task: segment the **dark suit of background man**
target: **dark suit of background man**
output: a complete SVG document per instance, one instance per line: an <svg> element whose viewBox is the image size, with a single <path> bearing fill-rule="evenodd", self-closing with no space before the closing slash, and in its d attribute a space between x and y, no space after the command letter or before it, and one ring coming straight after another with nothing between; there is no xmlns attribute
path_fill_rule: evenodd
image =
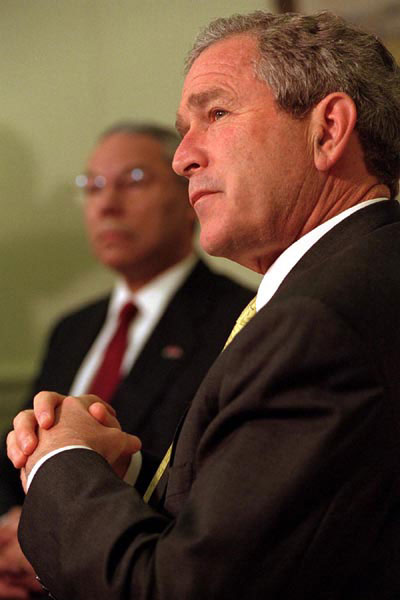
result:
<svg viewBox="0 0 400 600"><path fill-rule="evenodd" d="M253 294L224 277L214 273L195 257L193 246L194 211L188 202L187 181L172 171L171 162L180 139L175 132L162 127L124 123L107 130L101 137L89 159L86 174L76 179L84 188L84 214L90 244L98 260L120 276L112 294L63 318L53 330L42 365L26 406L31 406L33 395L41 390L59 390L63 393L83 393L88 389L108 338L112 335L119 309L131 297L139 310L130 329L131 338L123 366L125 376L111 400L125 431L140 433L143 444L143 460L138 487L145 488L168 446L181 416L193 397L202 378L222 347L236 318ZM3 452L0 483L0 506L2 512L22 503L24 495L17 472ZM20 566L28 569L19 550L14 526L13 546L2 542L3 576L0 580L0 597L9 597L8 574L14 566L18 574L12 582L26 588L26 582L19 572ZM9 514L7 530L18 518L18 510Z"/></svg>
<svg viewBox="0 0 400 600"><path fill-rule="evenodd" d="M215 361L194 398L173 448L163 508L147 504L115 475L126 453L138 447L134 437L106 426L116 422L102 405L45 394L38 398L34 415L48 427L53 419L41 416L44 409L62 403L58 426L42 431L40 443L26 463L18 440L32 432L32 413L21 413L9 438L9 450L16 467L26 465L25 476L41 456L45 460L32 476L22 515L19 534L22 547L43 581L57 599L257 600L398 600L400 596L400 211L397 201L400 160L400 72L392 56L373 35L361 32L328 12L313 16L256 14L217 20L200 36L190 57L177 122L183 138L174 158L173 169L189 178L189 196L201 223L201 243L210 253L225 255L265 275L257 293L256 314ZM46 459L49 451L65 448L70 442L93 448L64 450ZM33 449L33 437L25 450Z"/></svg>

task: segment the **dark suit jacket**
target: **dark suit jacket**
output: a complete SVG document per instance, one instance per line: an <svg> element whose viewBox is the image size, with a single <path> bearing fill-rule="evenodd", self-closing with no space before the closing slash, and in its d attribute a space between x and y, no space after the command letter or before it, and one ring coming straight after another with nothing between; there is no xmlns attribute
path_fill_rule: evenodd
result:
<svg viewBox="0 0 400 600"><path fill-rule="evenodd" d="M179 420L192 399L207 370L221 350L238 315L254 294L225 277L212 272L203 262L199 262L172 299L130 372L119 387L112 401L120 422L124 430L139 435L143 443L143 461L139 489L145 488L170 443ZM106 318L109 298L105 298L62 319L52 332L43 363L26 405L31 407L33 395L42 390L54 390L67 395L78 369L96 337ZM3 452L0 464L0 511L4 512L12 505L22 503L24 497L17 472ZM168 349L174 346L182 349L182 356L175 358L170 356Z"/></svg>
<svg viewBox="0 0 400 600"><path fill-rule="evenodd" d="M355 213L324 236L299 262L270 301L217 359L196 395L177 440L163 511L144 505L139 495L118 479L100 456L85 450L67 451L50 459L38 471L26 499L20 529L21 545L45 584L58 600L97 598L107 599L229 600L399 600L400 589L400 211L396 202L377 204Z"/></svg>

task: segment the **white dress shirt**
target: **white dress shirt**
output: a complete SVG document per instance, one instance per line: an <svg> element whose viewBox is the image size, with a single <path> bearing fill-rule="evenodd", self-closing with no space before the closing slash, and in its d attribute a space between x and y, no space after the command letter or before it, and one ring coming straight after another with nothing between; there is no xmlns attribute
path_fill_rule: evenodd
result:
<svg viewBox="0 0 400 600"><path fill-rule="evenodd" d="M118 321L120 310L127 302L132 301L138 309L137 313L128 330L128 342L121 368L122 375L127 375L164 312L173 296L193 269L199 257L193 253L182 261L163 272L134 294L123 280L118 281L112 293L105 322L88 353L82 363L76 375L69 392L72 396L78 396L86 393L94 376L102 361L105 350L115 331ZM132 458L125 480L134 485L139 474L142 462L141 452L137 452ZM61 451L74 448L88 448L84 446L73 445L55 450L43 456L35 465L29 475L27 482L28 488L36 472L45 461Z"/></svg>
<svg viewBox="0 0 400 600"><path fill-rule="evenodd" d="M388 198L378 198L367 200L349 208L316 227L289 246L274 262L266 272L259 286L256 299L256 311L258 311L269 302L285 278L310 248L335 226L352 214L372 204L383 201L388 200Z"/></svg>
<svg viewBox="0 0 400 600"><path fill-rule="evenodd" d="M256 302L256 310L258 311L266 305L271 299L285 278L294 267L310 248L329 231L338 224L355 212L375 203L388 200L388 198L378 198L365 201L358 204L347 209L318 226L297 240L284 251L274 262L266 272L261 282L257 293ZM44 463L46 459L61 451L73 448L79 446L69 446L57 450L42 457L31 471L28 480L28 488L39 467ZM135 473L134 460L132 460L131 466L133 475ZM125 480L133 484L132 480L128 479L128 472Z"/></svg>
<svg viewBox="0 0 400 600"><path fill-rule="evenodd" d="M172 297L194 267L197 257L193 254L157 276L149 283L134 294L123 280L118 281L112 293L105 322L79 369L71 386L70 394L76 396L86 393L89 388L90 384L102 361L104 353L116 329L121 308L128 302L132 300L138 311L130 325L128 332L128 342L121 368L122 375L128 374L165 310Z"/></svg>

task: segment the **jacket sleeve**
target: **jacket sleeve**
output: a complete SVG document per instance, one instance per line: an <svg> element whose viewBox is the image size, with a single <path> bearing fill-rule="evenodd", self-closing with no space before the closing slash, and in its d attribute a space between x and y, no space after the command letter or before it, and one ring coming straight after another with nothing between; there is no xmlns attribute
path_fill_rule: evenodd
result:
<svg viewBox="0 0 400 600"><path fill-rule="evenodd" d="M367 580L369 560L381 561L377 549L398 492L400 456L391 421L391 404L361 336L327 308L316 303L298 301L269 310L267 317L256 318L218 360L200 389L182 429L170 475L169 503L185 498L174 518L146 506L136 492L118 480L101 457L85 450L69 451L52 458L38 472L27 496L20 527L20 544L42 580L57 600L97 598L112 600L240 599L281 598L293 600L316 598L341 599L354 584L357 597L373 598L360 592L361 581Z"/></svg>

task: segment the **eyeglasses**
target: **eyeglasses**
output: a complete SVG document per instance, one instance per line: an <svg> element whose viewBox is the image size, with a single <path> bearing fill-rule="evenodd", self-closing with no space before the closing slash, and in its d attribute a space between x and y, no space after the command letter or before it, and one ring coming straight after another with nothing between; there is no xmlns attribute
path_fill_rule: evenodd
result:
<svg viewBox="0 0 400 600"><path fill-rule="evenodd" d="M123 192L136 187L143 183L145 183L151 179L151 175L141 168L135 167L137 168L129 169L122 173L113 181L107 181L106 177L102 175L80 174L75 179L76 186L84 191L87 195L94 194L103 189L108 185L113 185L114 189Z"/></svg>

